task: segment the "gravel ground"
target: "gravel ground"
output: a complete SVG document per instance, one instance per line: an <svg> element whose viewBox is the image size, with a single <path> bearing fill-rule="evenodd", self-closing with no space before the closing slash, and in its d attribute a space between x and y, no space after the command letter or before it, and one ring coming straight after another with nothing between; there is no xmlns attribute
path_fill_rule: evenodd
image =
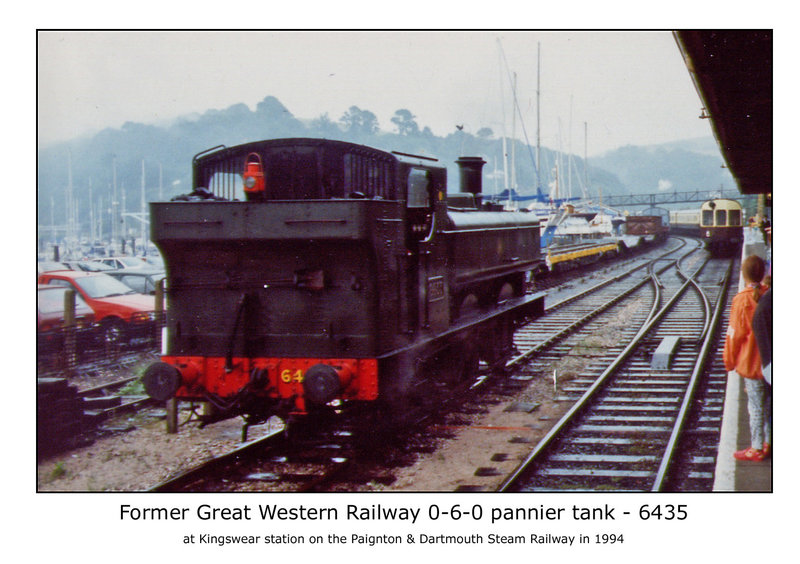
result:
<svg viewBox="0 0 800 564"><path fill-rule="evenodd" d="M201 427L198 421L185 422L176 434L167 433L165 419L144 413L130 418L121 418L108 422L107 427L131 428L127 431L118 431L108 436L98 438L91 444L49 457L37 465L37 486L39 491L78 491L85 492L108 491L144 491L172 476L199 463L241 446L241 418L230 419ZM249 428L248 439L254 439L268 430L267 425ZM189 414L184 412L181 419L186 419Z"/></svg>
<svg viewBox="0 0 800 564"><path fill-rule="evenodd" d="M37 470L38 491L74 491L85 492L118 491L132 492L146 490L183 470L241 445L241 418L230 419L202 427L196 421L183 424L177 434L168 434L163 418L140 415L132 419L119 419L110 423L119 427L130 426L130 430L97 439L92 444L55 455L39 463ZM526 392L525 401L541 401L542 405L533 412L504 411L511 402L496 404L488 413L471 417L471 423L446 428L454 438L442 439L434 453L418 455L414 465L396 470L396 482L388 486L373 485L374 489L408 491L452 491L459 486L476 485L490 489L499 483L497 477L476 477L473 472L480 467L492 467L504 472L512 470L567 407L544 396L552 395L552 384L543 381L533 384ZM265 426L251 429L248 435L251 439L269 430ZM495 453L506 454L505 462L495 462L490 460ZM508 442L516 436L531 440L529 444Z"/></svg>

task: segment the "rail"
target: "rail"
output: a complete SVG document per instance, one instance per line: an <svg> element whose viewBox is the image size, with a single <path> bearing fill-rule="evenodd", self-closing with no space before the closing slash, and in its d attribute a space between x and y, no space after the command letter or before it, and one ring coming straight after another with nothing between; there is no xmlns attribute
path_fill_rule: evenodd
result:
<svg viewBox="0 0 800 564"><path fill-rule="evenodd" d="M695 364L671 434L653 484L652 491L657 492L663 488L684 427L697 386L705 368L707 359L713 344L714 331L709 331L710 328L718 327L725 303L723 297L729 284L733 265L731 260L721 285L713 316L705 326L703 330L702 347Z"/></svg>
<svg viewBox="0 0 800 564"><path fill-rule="evenodd" d="M506 364L506 368L511 368L518 365L554 342L573 332L579 327L596 317L636 291L648 282L648 277L625 290L581 318L551 335L542 342L512 358ZM685 240L684 244L661 255L652 261L635 266L616 276L595 285L575 295L556 303L546 309L548 313L567 304L594 293L603 288L623 280L639 270L646 267L650 268L653 264L667 255L676 252L685 246ZM667 265L661 271L669 269L671 265Z"/></svg>
<svg viewBox="0 0 800 564"><path fill-rule="evenodd" d="M653 271L650 278L655 288L654 306L639 330L625 347L583 393L567 412L548 432L519 466L506 478L497 491L509 491L518 487L524 476L529 475L533 466L537 464L551 448L555 441L561 438L567 429L573 426L579 415L587 415L590 411L590 405L598 395L599 391L604 389L613 375L617 374L625 362L637 351L647 338L681 299L690 286L701 290L695 279L708 263L707 259L692 276L680 275L686 279L663 307L654 307L661 300L659 289L661 285ZM709 319L707 306L703 306L704 314L702 354L697 358L694 371L686 388L683 400L669 440L656 477L654 488L662 487L672 455L679 440L696 384L702 373L703 366L710 347L712 332L709 328L719 321L721 309L725 301L719 296L713 320ZM724 287L726 287L731 267L729 263ZM676 271L681 272L679 262L675 262ZM626 458L617 456L608 456L609 459ZM562 455L564 459L574 455ZM631 473L638 475L648 472Z"/></svg>

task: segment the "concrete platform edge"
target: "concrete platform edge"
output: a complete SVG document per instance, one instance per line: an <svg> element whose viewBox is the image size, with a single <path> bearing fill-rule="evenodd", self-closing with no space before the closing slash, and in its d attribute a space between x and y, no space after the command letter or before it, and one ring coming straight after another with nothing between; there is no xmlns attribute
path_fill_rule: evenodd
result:
<svg viewBox="0 0 800 564"><path fill-rule="evenodd" d="M719 445L717 455L714 483L712 491L723 491L728 492L735 491L736 462L733 456L737 446L739 422L739 405L742 388L742 379L734 372L728 372Z"/></svg>

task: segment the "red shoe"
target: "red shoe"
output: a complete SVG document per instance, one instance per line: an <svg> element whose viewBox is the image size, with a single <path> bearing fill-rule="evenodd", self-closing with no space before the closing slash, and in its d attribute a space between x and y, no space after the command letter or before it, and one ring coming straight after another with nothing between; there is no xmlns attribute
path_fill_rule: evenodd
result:
<svg viewBox="0 0 800 564"><path fill-rule="evenodd" d="M734 452L734 458L738 460L747 461L754 461L759 462L764 460L765 456L764 452L760 450L750 447L750 448Z"/></svg>
<svg viewBox="0 0 800 564"><path fill-rule="evenodd" d="M764 459L765 458L767 458L771 456L771 447L770 443L769 443L764 442L762 451Z"/></svg>

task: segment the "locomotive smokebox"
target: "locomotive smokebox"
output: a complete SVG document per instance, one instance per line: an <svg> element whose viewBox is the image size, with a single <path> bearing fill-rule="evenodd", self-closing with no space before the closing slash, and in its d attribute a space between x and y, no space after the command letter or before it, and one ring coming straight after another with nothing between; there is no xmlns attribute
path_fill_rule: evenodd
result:
<svg viewBox="0 0 800 564"><path fill-rule="evenodd" d="M459 165L460 175L460 191L473 194L477 207L480 207L481 202L482 184L482 166L487 163L480 157L460 157L455 162Z"/></svg>

